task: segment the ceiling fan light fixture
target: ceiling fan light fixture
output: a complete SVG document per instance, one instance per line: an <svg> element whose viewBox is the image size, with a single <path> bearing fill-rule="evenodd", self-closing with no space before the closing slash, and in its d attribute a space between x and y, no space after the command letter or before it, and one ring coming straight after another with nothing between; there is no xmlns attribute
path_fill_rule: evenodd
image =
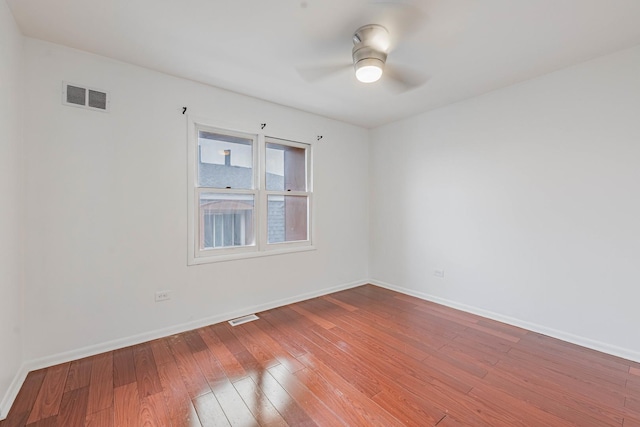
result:
<svg viewBox="0 0 640 427"><path fill-rule="evenodd" d="M367 83L372 83L378 81L381 77L383 73L384 63L382 60L375 58L367 58L359 61L354 65L356 77L360 82Z"/></svg>

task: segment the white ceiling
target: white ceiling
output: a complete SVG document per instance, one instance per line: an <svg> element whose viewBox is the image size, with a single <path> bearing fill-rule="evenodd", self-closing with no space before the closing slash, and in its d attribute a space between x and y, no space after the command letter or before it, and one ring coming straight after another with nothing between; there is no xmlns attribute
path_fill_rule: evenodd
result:
<svg viewBox="0 0 640 427"><path fill-rule="evenodd" d="M24 35L72 47L366 127L373 127L477 95L605 54L640 44L640 0L229 0L7 0ZM370 84L359 83L349 68L320 80L310 82L302 78L298 70L351 63L352 33L360 26L377 22L388 28L395 46L386 63L402 67L429 79L417 89L401 92L386 79Z"/></svg>

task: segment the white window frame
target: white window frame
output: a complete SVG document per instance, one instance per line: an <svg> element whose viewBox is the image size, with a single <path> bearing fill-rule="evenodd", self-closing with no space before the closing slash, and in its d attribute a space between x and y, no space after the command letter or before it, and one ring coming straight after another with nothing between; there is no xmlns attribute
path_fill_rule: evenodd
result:
<svg viewBox="0 0 640 427"><path fill-rule="evenodd" d="M313 143L297 142L270 136L260 133L244 131L240 129L232 129L228 126L220 126L203 119L188 117L188 124L188 258L187 265L192 265L281 254L311 250L315 250L313 243L313 213L314 209L313 198L313 173L312 169ZM253 140L253 189L221 189L198 186L198 141L199 131L219 133ZM200 249L200 234L199 208L200 194L212 192L222 194L254 194L254 217L255 245L207 249ZM267 211L267 196L274 195L304 196L308 197L307 221L307 240L286 242L268 243ZM306 191L266 191L266 143L271 143L306 149Z"/></svg>

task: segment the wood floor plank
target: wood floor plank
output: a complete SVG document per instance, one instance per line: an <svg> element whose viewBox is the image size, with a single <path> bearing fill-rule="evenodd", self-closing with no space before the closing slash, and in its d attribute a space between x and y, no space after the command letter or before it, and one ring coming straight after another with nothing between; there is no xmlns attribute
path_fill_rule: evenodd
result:
<svg viewBox="0 0 640 427"><path fill-rule="evenodd" d="M133 348L133 356L135 369L135 376L138 389L138 394L141 399L154 394L160 393L162 388L158 374L155 359L150 345L146 344L141 344Z"/></svg>
<svg viewBox="0 0 640 427"><path fill-rule="evenodd" d="M635 411L640 417L640 396L635 397L631 396L627 396L629 397L626 397L624 406L632 411Z"/></svg>
<svg viewBox="0 0 640 427"><path fill-rule="evenodd" d="M0 427L22 427L26 426L27 420L29 416L29 412L24 412L22 413L16 413L9 415L7 419L0 421Z"/></svg>
<svg viewBox="0 0 640 427"><path fill-rule="evenodd" d="M460 346L448 344L438 350L433 356L437 358L445 360L446 362L461 368L472 374L481 378L485 376L490 368L494 365L485 361L483 357L471 354L458 347Z"/></svg>
<svg viewBox="0 0 640 427"><path fill-rule="evenodd" d="M171 336L170 349L174 357L177 366L190 397L194 398L211 391L206 379L198 367L188 346L182 337L178 336Z"/></svg>
<svg viewBox="0 0 640 427"><path fill-rule="evenodd" d="M208 351L203 351L193 354L194 359L207 382L211 390L215 389L219 384L228 382L229 380L224 371L220 363L213 353L214 352Z"/></svg>
<svg viewBox="0 0 640 427"><path fill-rule="evenodd" d="M133 347L128 347L113 351L113 371L114 387L119 387L136 381L135 365L133 355Z"/></svg>
<svg viewBox="0 0 640 427"><path fill-rule="evenodd" d="M240 348L241 345L231 333L226 333L223 325L221 328L223 336L230 338L232 342L227 344L221 341L222 340L212 327L200 329L200 335L207 344L207 346L216 356L229 379L233 381L246 377L247 373L230 348L238 349L238 352L245 351L244 347Z"/></svg>
<svg viewBox="0 0 640 427"><path fill-rule="evenodd" d="M193 401L193 403L199 419L203 427L226 427L231 425L219 403L213 393L208 393L197 397Z"/></svg>
<svg viewBox="0 0 640 427"><path fill-rule="evenodd" d="M257 359L247 350L237 354L236 357L238 361L241 365L247 374L247 376L257 379L261 372L265 370L265 367L261 366ZM271 362L270 367L277 366L280 364ZM234 378L233 381L234 382L242 378Z"/></svg>
<svg viewBox="0 0 640 427"><path fill-rule="evenodd" d="M87 415L85 422L85 427L113 427L114 423L114 415L113 408L109 408L104 410Z"/></svg>
<svg viewBox="0 0 640 427"><path fill-rule="evenodd" d="M623 427L640 427L640 421L638 421L630 419L625 419L623 425Z"/></svg>
<svg viewBox="0 0 640 427"><path fill-rule="evenodd" d="M302 426L309 427L316 426L316 423L312 420L308 414L298 403L276 380L267 370L257 384L262 391L268 398L271 403L278 411L290 426Z"/></svg>
<svg viewBox="0 0 640 427"><path fill-rule="evenodd" d="M295 340L290 339L287 335L285 330L280 329L276 327L269 322L256 322L255 325L265 333L272 337L276 341L290 354L296 357L306 354L306 350ZM264 317L267 312L260 313L260 317ZM274 310L267 313L275 312Z"/></svg>
<svg viewBox="0 0 640 427"><path fill-rule="evenodd" d="M640 427L640 364L492 320L371 285L367 285L258 313L259 320L235 327L221 323L29 373L2 427L149 426L186 427L251 425L270 426L466 426L515 427L519 426Z"/></svg>
<svg viewBox="0 0 640 427"><path fill-rule="evenodd" d="M62 400L58 419L59 425L67 427L84 427L85 423L88 401L89 392L88 387L71 390L65 393Z"/></svg>
<svg viewBox="0 0 640 427"><path fill-rule="evenodd" d="M343 420L339 417L319 398L315 395L300 381L296 377L281 366L277 366L265 372L262 380L263 384L269 382L273 377L279 384L299 406L316 425L321 426L337 426L344 425Z"/></svg>
<svg viewBox="0 0 640 427"><path fill-rule="evenodd" d="M638 377L634 375L630 375L627 380L625 385L625 389L628 394L632 395L636 395L636 396L640 394L640 377Z"/></svg>
<svg viewBox="0 0 640 427"><path fill-rule="evenodd" d="M432 425L436 425L444 416L444 412L436 408L428 401L417 398L413 394L403 390L396 389L391 392L385 390L373 397L372 400L378 404L383 409L407 426Z"/></svg>
<svg viewBox="0 0 640 427"><path fill-rule="evenodd" d="M99 411L113 407L113 355L111 351L94 357L89 388L89 397L87 410L87 414L92 414Z"/></svg>
<svg viewBox="0 0 640 427"><path fill-rule="evenodd" d="M141 413L140 399L138 392L137 383L130 383L114 389L113 405L114 419L114 427L125 427L142 425L140 422L140 411Z"/></svg>
<svg viewBox="0 0 640 427"><path fill-rule="evenodd" d="M361 325L357 324L348 320L345 316L352 312L344 309L340 306L332 303L323 299L316 299L304 301L300 303L306 311L314 313L321 313L322 316L330 320L329 325L338 326L350 332L352 332L360 329ZM294 304L292 308L297 307Z"/></svg>
<svg viewBox="0 0 640 427"><path fill-rule="evenodd" d="M314 313L306 309L299 305L292 305L290 308L295 311L302 316L310 320L321 327L326 329L330 329L336 326L335 324L331 322L320 316L315 315Z"/></svg>
<svg viewBox="0 0 640 427"><path fill-rule="evenodd" d="M29 424L40 421L58 414L64 391L67 377L70 366L70 363L65 363L48 369L41 386L27 422Z"/></svg>
<svg viewBox="0 0 640 427"><path fill-rule="evenodd" d="M514 347L513 343L512 343L498 339L489 339L483 334L477 331L471 330L466 330L458 334L445 344L460 343L476 350L477 351L481 351L489 355L493 355L498 359L503 356L501 353L506 353ZM495 364L495 360L494 362L491 364Z"/></svg>
<svg viewBox="0 0 640 427"><path fill-rule="evenodd" d="M453 417L449 415L445 415L442 419L435 424L435 426L440 427L460 427L466 425L458 421Z"/></svg>
<svg viewBox="0 0 640 427"><path fill-rule="evenodd" d="M246 350L262 369L268 369L280 363L277 359L268 349L269 345L259 340L253 335L251 335L247 329L248 324L232 327L227 324L227 327L238 340L246 349Z"/></svg>
<svg viewBox="0 0 640 427"><path fill-rule="evenodd" d="M225 383L219 383L213 390L213 394L220 405L230 424L234 426L259 426L257 421L230 381Z"/></svg>
<svg viewBox="0 0 640 427"><path fill-rule="evenodd" d="M192 352L193 353L206 350L208 348L206 343L198 333L198 331L188 331L183 334L184 338Z"/></svg>
<svg viewBox="0 0 640 427"><path fill-rule="evenodd" d="M26 425L29 427L64 427L58 423L58 419L57 416L51 416L46 418L45 418L35 422Z"/></svg>
<svg viewBox="0 0 640 427"><path fill-rule="evenodd" d="M175 361L167 343L167 338L153 340L149 343L152 349L155 361L158 366L162 365L166 363L170 363Z"/></svg>
<svg viewBox="0 0 640 427"><path fill-rule="evenodd" d="M217 358L208 350L197 352L193 356L204 375L212 391L211 395L200 396L196 401L194 398L194 405L203 425L215 425L215 419L219 417L218 413L222 411L231 425L259 425L225 373ZM219 405L220 411L217 410Z"/></svg>
<svg viewBox="0 0 640 427"><path fill-rule="evenodd" d="M449 355L455 358L459 357L468 360L472 361L486 369L494 365L501 359L493 352L491 352L477 346L471 345L460 340L454 339L438 349L438 352Z"/></svg>
<svg viewBox="0 0 640 427"><path fill-rule="evenodd" d="M358 308L354 306L341 301L329 295L321 298L331 303L341 307L348 311L356 311Z"/></svg>
<svg viewBox="0 0 640 427"><path fill-rule="evenodd" d="M167 415L172 425L181 426L201 426L189 393L176 362L172 360L173 361L158 365L158 371L163 390L162 392L167 410Z"/></svg>
<svg viewBox="0 0 640 427"><path fill-rule="evenodd" d="M494 329L502 331L511 335L522 337L528 336L530 332L528 330L501 322L496 320L474 316L478 320L476 324L488 327Z"/></svg>
<svg viewBox="0 0 640 427"><path fill-rule="evenodd" d="M231 354L236 354L247 350L242 343L236 338L228 327L223 323L218 323L220 324L213 325L207 328L211 332L218 336L221 343L228 349Z"/></svg>
<svg viewBox="0 0 640 427"><path fill-rule="evenodd" d="M67 392L80 388L88 387L90 383L93 360L92 358L84 358L71 362L64 391Z"/></svg>
<svg viewBox="0 0 640 427"><path fill-rule="evenodd" d="M255 383L251 376L233 383L233 385L255 418L261 426L268 427L286 427L288 424L269 400L259 386Z"/></svg>
<svg viewBox="0 0 640 427"><path fill-rule="evenodd" d="M141 399L139 418L140 426L151 427L165 427L169 418L164 399L162 393L156 393L158 394L148 395Z"/></svg>
<svg viewBox="0 0 640 427"><path fill-rule="evenodd" d="M386 426L399 426L403 425L399 420L379 406L375 401L362 394L341 377L337 375L331 375L330 370L317 371L310 369L304 369L293 374L328 407L339 409L342 421L348 425Z"/></svg>
<svg viewBox="0 0 640 427"><path fill-rule="evenodd" d="M9 413L8 419L17 418L26 413L28 419L28 416L32 409L37 397L47 372L47 370L45 369L34 371L29 373L23 384Z"/></svg>
<svg viewBox="0 0 640 427"><path fill-rule="evenodd" d="M288 352L284 346L268 334L254 324L252 323L243 325L245 330L252 336L271 354L275 357L277 361L288 369L291 373L304 368L304 366L296 359L294 355Z"/></svg>

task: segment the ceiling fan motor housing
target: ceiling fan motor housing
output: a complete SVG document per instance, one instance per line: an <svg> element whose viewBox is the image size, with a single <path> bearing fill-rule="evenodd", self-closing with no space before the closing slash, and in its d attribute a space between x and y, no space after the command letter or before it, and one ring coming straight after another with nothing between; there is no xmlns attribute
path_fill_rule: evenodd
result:
<svg viewBox="0 0 640 427"><path fill-rule="evenodd" d="M387 58L387 53L389 46L389 35L386 29L380 25L370 24L359 28L354 34L353 38L354 46L352 52L352 56L354 67L356 71L363 66L374 66L382 70Z"/></svg>
<svg viewBox="0 0 640 427"><path fill-rule="evenodd" d="M354 65L361 61L370 59L381 62L380 63L381 68L386 61L387 55L386 53L367 46L362 45L362 43L358 43L360 44L355 45L353 49L352 54Z"/></svg>

